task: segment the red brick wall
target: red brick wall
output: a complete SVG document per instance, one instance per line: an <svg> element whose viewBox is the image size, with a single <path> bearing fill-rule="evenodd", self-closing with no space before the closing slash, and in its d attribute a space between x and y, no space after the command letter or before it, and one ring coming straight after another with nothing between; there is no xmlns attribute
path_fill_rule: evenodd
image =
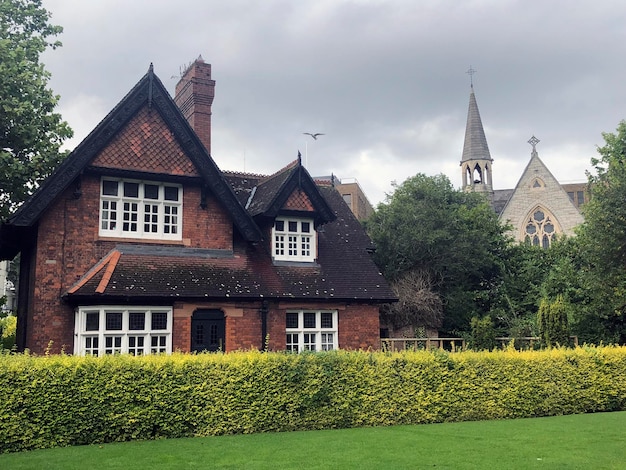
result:
<svg viewBox="0 0 626 470"><path fill-rule="evenodd" d="M380 347L380 341L379 308L375 305L351 305L347 306L345 310L339 312L339 347L342 349L369 349L378 350Z"/></svg>
<svg viewBox="0 0 626 470"><path fill-rule="evenodd" d="M35 256L34 283L32 298L26 332L26 347L37 353L44 353L49 342L53 341L51 352L60 352L62 346L67 353L73 352L74 315L72 308L61 301L61 296L118 243L160 243L156 241L142 241L131 239L102 239L98 235L100 177L84 175L81 179L82 196L78 199L73 198L74 185L70 186L50 207L40 220L38 228L38 243ZM199 187L184 187L183 195L183 243L188 246L217 249L233 249L233 224L223 209L211 193L207 197L207 209L200 208L201 194Z"/></svg>
<svg viewBox="0 0 626 470"><path fill-rule="evenodd" d="M379 333L379 315L377 306L336 304L330 305L320 302L302 303L291 306L285 303L280 304L270 303L267 320L268 346L269 350L280 351L285 350L286 344L285 323L287 310L307 309L338 310L338 340L340 349L349 349L378 350L380 346ZM240 303L234 302L230 304L226 303L187 304L179 303L175 304L174 317L173 348L187 353L190 349L191 318L195 309L220 309L225 312L226 330L225 351L260 349L266 345L262 337L261 302Z"/></svg>

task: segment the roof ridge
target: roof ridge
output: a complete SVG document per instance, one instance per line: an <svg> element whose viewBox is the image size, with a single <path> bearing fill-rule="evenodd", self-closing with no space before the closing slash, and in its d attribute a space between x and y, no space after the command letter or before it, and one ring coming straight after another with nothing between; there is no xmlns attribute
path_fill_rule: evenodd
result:
<svg viewBox="0 0 626 470"><path fill-rule="evenodd" d="M109 261L107 262L107 266L100 282L97 287L95 292L100 294L104 293L114 271L116 267L121 255L120 251L116 250L112 254Z"/></svg>
<svg viewBox="0 0 626 470"><path fill-rule="evenodd" d="M245 172L232 170L221 170L223 174L231 176L241 176L252 177L261 178L265 178L269 175L264 174L256 173Z"/></svg>
<svg viewBox="0 0 626 470"><path fill-rule="evenodd" d="M99 272L113 260L114 262L112 270L107 267L107 271L110 271L104 285L103 284L107 272L105 274L100 282L95 292L103 293L113 272L121 254L116 247L100 260L84 275L67 291L68 295L77 291L89 281L95 277ZM103 285L103 290L100 292L100 288Z"/></svg>
<svg viewBox="0 0 626 470"><path fill-rule="evenodd" d="M299 159L295 159L282 168L272 174L266 176L265 179L266 180L273 178L278 175L294 168L301 164Z"/></svg>

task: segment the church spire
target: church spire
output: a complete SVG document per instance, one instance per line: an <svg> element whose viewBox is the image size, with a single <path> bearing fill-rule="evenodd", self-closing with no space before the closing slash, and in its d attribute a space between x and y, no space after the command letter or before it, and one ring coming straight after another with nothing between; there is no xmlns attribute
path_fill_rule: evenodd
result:
<svg viewBox="0 0 626 470"><path fill-rule="evenodd" d="M462 172L462 181L463 189L467 191L473 191L487 193L490 197L493 193L493 189L491 167L493 160L490 154L475 96L474 90L472 81L470 88L470 95L464 144L461 162ZM475 71L470 67L469 73L471 77Z"/></svg>

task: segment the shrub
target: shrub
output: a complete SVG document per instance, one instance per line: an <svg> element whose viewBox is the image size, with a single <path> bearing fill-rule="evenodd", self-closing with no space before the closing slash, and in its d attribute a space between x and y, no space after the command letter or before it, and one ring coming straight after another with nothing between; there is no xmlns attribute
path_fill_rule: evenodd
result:
<svg viewBox="0 0 626 470"><path fill-rule="evenodd" d="M496 334L493 322L490 316L486 316L482 318L476 317L472 318L470 323L471 329L471 333L469 345L473 350L493 350L496 346Z"/></svg>
<svg viewBox="0 0 626 470"><path fill-rule="evenodd" d="M9 315L3 318L0 318L0 350L5 349L11 349L15 346L16 336L16 327L17 321L16 317L12 315Z"/></svg>
<svg viewBox="0 0 626 470"><path fill-rule="evenodd" d="M284 431L528 417L626 409L626 347L599 347L520 352L516 350L450 353L440 350L385 353L337 351L313 354L245 352L240 353L133 357L123 355L98 358L57 355L37 357L21 354L0 353L0 452L117 441L273 431Z"/></svg>
<svg viewBox="0 0 626 470"><path fill-rule="evenodd" d="M569 330L567 314L568 309L562 295L559 295L554 302L550 303L546 298L542 299L539 308L537 317L540 336L544 345L548 347L558 346L559 345L564 346L569 344Z"/></svg>

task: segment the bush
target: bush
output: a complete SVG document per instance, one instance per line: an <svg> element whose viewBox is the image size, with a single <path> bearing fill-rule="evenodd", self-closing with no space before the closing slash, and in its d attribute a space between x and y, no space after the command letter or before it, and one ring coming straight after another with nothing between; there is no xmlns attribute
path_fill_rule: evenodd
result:
<svg viewBox="0 0 626 470"><path fill-rule="evenodd" d="M448 353L442 350L377 353L340 351L312 354L245 352L240 353L133 357L129 356L81 357L59 355L38 357L19 354L0 354L0 452L117 441L258 432L302 430L543 416L602 411L624 410L626 406L626 347L601 347L536 351L505 351Z"/></svg>
<svg viewBox="0 0 626 470"><path fill-rule="evenodd" d="M544 345L547 347L560 346L565 346L569 344L569 331L567 311L568 309L562 295L559 295L554 302L550 303L546 298L542 299L539 308L537 317L540 336Z"/></svg>
<svg viewBox="0 0 626 470"><path fill-rule="evenodd" d="M17 321L16 317L12 315L9 315L3 318L0 318L0 352L2 349L6 349L10 350L14 348L16 339L16 327Z"/></svg>
<svg viewBox="0 0 626 470"><path fill-rule="evenodd" d="M493 350L496 346L496 334L493 322L490 316L486 316L483 318L473 317L470 322L471 332L469 347L475 350Z"/></svg>

